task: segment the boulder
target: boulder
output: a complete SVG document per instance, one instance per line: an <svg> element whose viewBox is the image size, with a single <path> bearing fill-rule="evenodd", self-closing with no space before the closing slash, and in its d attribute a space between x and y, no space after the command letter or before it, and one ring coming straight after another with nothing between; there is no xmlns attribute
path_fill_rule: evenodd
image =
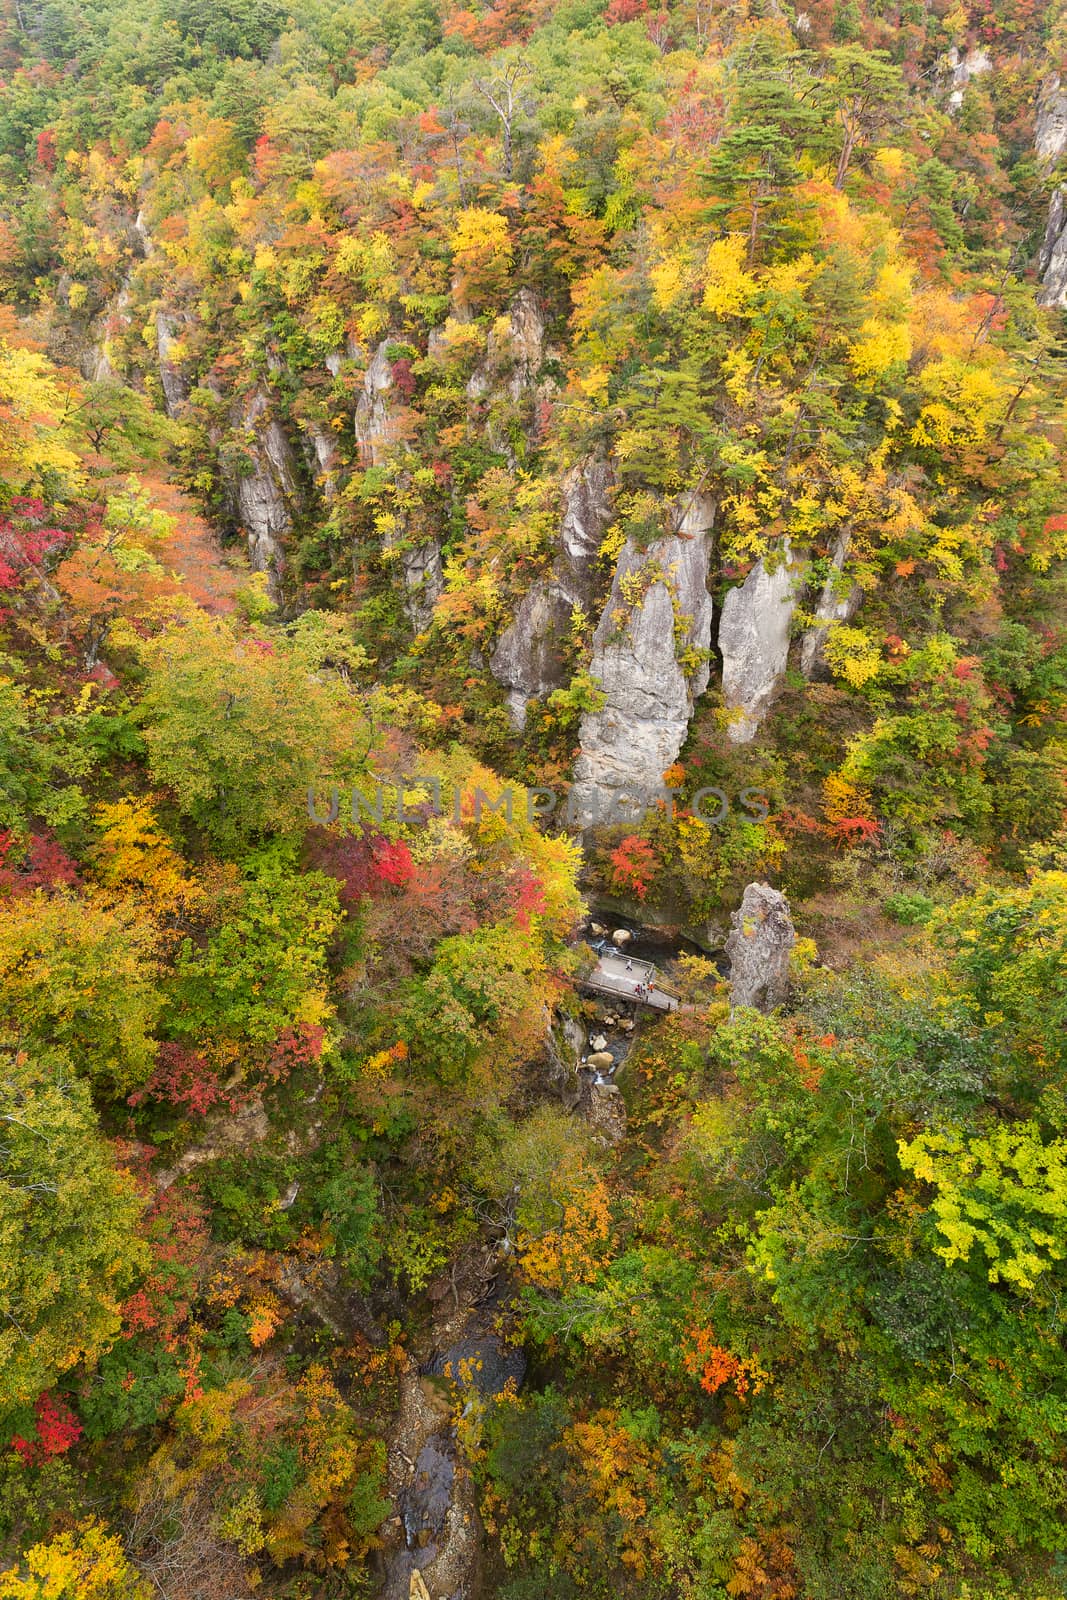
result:
<svg viewBox="0 0 1067 1600"><path fill-rule="evenodd" d="M717 640L722 657L722 684L725 707L734 714L726 729L731 743L742 744L752 741L784 677L789 651L792 619L803 574L803 565L795 561L787 540L775 560L759 559L742 584L730 589L724 598Z"/></svg>
<svg viewBox="0 0 1067 1600"><path fill-rule="evenodd" d="M591 1130L603 1143L613 1146L621 1142L625 1136L627 1124L625 1104L621 1092L615 1084L595 1082L590 1086L590 1096L586 1114Z"/></svg>
<svg viewBox="0 0 1067 1600"><path fill-rule="evenodd" d="M856 614L862 601L862 590L858 584L842 576L851 541L850 530L843 530L838 536L830 556L831 569L814 610L815 623L803 636L800 653L800 667L804 676L809 679L825 668L823 654L826 640L833 624L851 621Z"/></svg>
<svg viewBox="0 0 1067 1600"><path fill-rule="evenodd" d="M768 1012L784 1002L788 991L790 956L797 940L787 900L781 892L764 883L752 883L746 887L740 908L731 918L731 930L724 949L730 962L731 1007L749 1007Z"/></svg>
<svg viewBox="0 0 1067 1600"><path fill-rule="evenodd" d="M603 1051L607 1049L607 1038L602 1034L598 1034L590 1040L590 1048L595 1052Z"/></svg>
<svg viewBox="0 0 1067 1600"><path fill-rule="evenodd" d="M611 592L595 633L590 671L605 693L601 709L584 714L570 800L570 816L583 826L632 820L666 794L662 775L676 760L686 736L694 704L707 685L713 608L707 585L712 546L710 535L715 508L712 501L693 495L683 509L676 507L677 528L641 548L630 538L619 556ZM698 654L694 663L684 665L677 657L688 650Z"/></svg>
<svg viewBox="0 0 1067 1600"><path fill-rule="evenodd" d="M612 942L618 946L623 947L632 942L634 936L632 930L625 928L620 928L613 931L611 936Z"/></svg>
<svg viewBox="0 0 1067 1600"><path fill-rule="evenodd" d="M587 1057L586 1065L595 1071L600 1072L611 1069L615 1063L613 1054L606 1050L594 1052Z"/></svg>

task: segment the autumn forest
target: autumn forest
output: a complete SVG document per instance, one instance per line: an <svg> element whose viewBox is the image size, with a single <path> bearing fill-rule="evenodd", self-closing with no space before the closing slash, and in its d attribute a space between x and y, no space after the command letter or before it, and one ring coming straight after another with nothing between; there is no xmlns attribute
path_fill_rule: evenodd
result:
<svg viewBox="0 0 1067 1600"><path fill-rule="evenodd" d="M462 0L0 0L0 1600L1067 1600L1067 13L1050 0Z"/></svg>

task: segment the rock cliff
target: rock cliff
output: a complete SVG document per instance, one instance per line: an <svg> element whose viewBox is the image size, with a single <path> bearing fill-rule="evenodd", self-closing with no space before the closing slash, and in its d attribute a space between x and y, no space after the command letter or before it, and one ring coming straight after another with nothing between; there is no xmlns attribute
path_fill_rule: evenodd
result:
<svg viewBox="0 0 1067 1600"><path fill-rule="evenodd" d="M286 435L272 411L268 393L258 386L245 397L238 411L245 449L245 469L227 476L228 487L236 504L237 515L247 538L250 563L254 571L266 572L276 599L280 591L280 577L285 565L284 541L292 528L292 512L298 500L298 482L294 455Z"/></svg>
<svg viewBox="0 0 1067 1600"><path fill-rule="evenodd" d="M630 539L621 553L608 600L596 630L590 671L605 691L602 709L583 716L572 800L573 814L587 825L634 816L664 793L662 774L676 760L686 736L694 702L707 686L709 670L706 654L711 644L712 602L707 587L715 506L698 495L674 513L680 517L678 528L641 549ZM678 657L688 652L694 653L686 667Z"/></svg>
<svg viewBox="0 0 1067 1600"><path fill-rule="evenodd" d="M795 561L787 541L776 560L759 559L742 584L729 589L723 604L717 640L723 661L722 680L724 704L732 716L727 729L731 743L750 743L770 707L786 669L793 616L803 578L803 564Z"/></svg>
<svg viewBox="0 0 1067 1600"><path fill-rule="evenodd" d="M1037 297L1039 305L1049 308L1067 307L1067 185L1058 184L1050 197L1047 225L1037 264L1042 286ZM1040 165L1045 170L1051 169L1067 152L1067 87L1063 86L1060 75L1056 72L1045 81L1039 98L1035 126L1035 147Z"/></svg>
<svg viewBox="0 0 1067 1600"><path fill-rule="evenodd" d="M160 308L155 316L158 367L167 415L173 418L179 416L189 395L191 384L175 357L175 347L178 341L174 317Z"/></svg>
<svg viewBox="0 0 1067 1600"><path fill-rule="evenodd" d="M397 440L394 375L388 352L390 340L386 339L379 344L368 365L356 407L354 426L361 461L365 466L380 467L385 465ZM444 582L440 548L434 539L411 539L404 527L399 527L383 550L384 556L397 559L403 580L405 614L416 634L429 626L436 602L443 590Z"/></svg>
<svg viewBox="0 0 1067 1600"><path fill-rule="evenodd" d="M516 444L509 425L514 418L528 437L536 433L537 417L530 414L538 400L549 400L556 390L555 382L541 371L553 354L546 342L544 316L535 294L524 287L511 303L506 319L501 319L489 334L485 357L467 382L467 398L478 411L484 411L486 439L493 450L505 456L513 467L517 462Z"/></svg>
<svg viewBox="0 0 1067 1600"><path fill-rule="evenodd" d="M833 623L851 621L856 614L862 601L862 591L860 585L842 576L851 543L851 534L847 530L839 534L830 556L831 568L814 610L815 625L806 631L801 644L800 665L803 674L807 679L817 675L824 668L823 655L826 640Z"/></svg>
<svg viewBox="0 0 1067 1600"><path fill-rule="evenodd" d="M536 581L521 601L512 624L500 638L490 662L494 677L506 688L512 723L520 732L525 725L528 699L541 697L564 682L566 675L564 648L574 609L590 605L595 577L595 562L605 530L612 520L613 471L607 462L590 461L566 474L562 487L563 512L561 521L559 551L548 577Z"/></svg>

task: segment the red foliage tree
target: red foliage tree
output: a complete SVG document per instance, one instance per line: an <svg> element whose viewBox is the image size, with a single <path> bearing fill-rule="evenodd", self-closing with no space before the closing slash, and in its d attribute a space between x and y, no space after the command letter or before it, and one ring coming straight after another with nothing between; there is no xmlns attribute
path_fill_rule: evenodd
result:
<svg viewBox="0 0 1067 1600"><path fill-rule="evenodd" d="M136 1109L149 1101L157 1102L196 1116L203 1116L215 1105L226 1103L236 1110L238 1100L226 1091L216 1070L195 1050L173 1042L166 1042L160 1045L155 1067L146 1082L128 1096L127 1103Z"/></svg>
<svg viewBox="0 0 1067 1600"><path fill-rule="evenodd" d="M529 929L531 915L541 914L546 908L544 886L536 874L530 869L525 869L516 876L511 886L512 905L518 926L525 931Z"/></svg>
<svg viewBox="0 0 1067 1600"><path fill-rule="evenodd" d="M634 894L640 901L645 899L657 863L655 853L651 845L638 835L629 835L611 853L610 885L614 891Z"/></svg>
<svg viewBox="0 0 1067 1600"><path fill-rule="evenodd" d="M124 1303L122 1314L122 1337L128 1339L140 1333L151 1333L172 1353L182 1349L185 1330L190 1318L210 1240L205 1214L194 1192L170 1187L159 1193L144 1214L139 1227L151 1250L151 1265L140 1288Z"/></svg>
<svg viewBox="0 0 1067 1600"><path fill-rule="evenodd" d="M32 577L39 576L46 556L69 538L68 531L52 525L43 500L18 496L12 501L8 515L0 517L0 591L11 592L19 589Z"/></svg>
<svg viewBox="0 0 1067 1600"><path fill-rule="evenodd" d="M267 1074L275 1082L282 1082L297 1068L310 1066L320 1059L324 1050L325 1036L322 1026L302 1024L294 1028L286 1029L278 1034L266 1065Z"/></svg>
<svg viewBox="0 0 1067 1600"><path fill-rule="evenodd" d="M63 1454L75 1444L83 1431L82 1425L70 1407L60 1398L42 1392L34 1404L35 1436L31 1441L17 1435L12 1438L11 1445L27 1465L39 1465L44 1461Z"/></svg>
<svg viewBox="0 0 1067 1600"><path fill-rule="evenodd" d="M77 886L81 880L76 865L49 831L32 832L27 840L21 840L9 831L0 831L0 899L25 895L39 888L51 889L61 886Z"/></svg>
<svg viewBox="0 0 1067 1600"><path fill-rule="evenodd" d="M648 0L612 0L603 13L605 22L610 26L631 22L648 11Z"/></svg>
<svg viewBox="0 0 1067 1600"><path fill-rule="evenodd" d="M403 888L413 879L415 868L409 849L402 841L391 841L380 835L366 834L359 837L337 836L322 828L309 833L307 849L311 864L335 878L341 886L340 898L343 908L350 913L355 912L362 897L379 895L387 888Z"/></svg>
<svg viewBox="0 0 1067 1600"><path fill-rule="evenodd" d="M36 150L37 162L46 172L51 173L56 169L57 153L54 129L44 128L37 133Z"/></svg>

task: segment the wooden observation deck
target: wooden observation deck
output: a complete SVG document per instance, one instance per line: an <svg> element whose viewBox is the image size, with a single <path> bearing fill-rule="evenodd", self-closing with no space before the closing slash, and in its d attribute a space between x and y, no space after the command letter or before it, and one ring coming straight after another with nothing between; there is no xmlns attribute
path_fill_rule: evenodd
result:
<svg viewBox="0 0 1067 1600"><path fill-rule="evenodd" d="M655 966L651 963L613 952L599 954L597 965L581 982L580 987L595 994L643 1006L662 1013L678 1010L679 1000L661 989L658 984Z"/></svg>

